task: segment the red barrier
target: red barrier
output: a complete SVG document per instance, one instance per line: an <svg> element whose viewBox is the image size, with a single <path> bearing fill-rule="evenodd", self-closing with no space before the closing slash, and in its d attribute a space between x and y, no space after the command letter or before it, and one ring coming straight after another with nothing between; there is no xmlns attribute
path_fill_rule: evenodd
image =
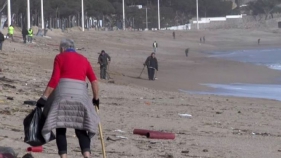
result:
<svg viewBox="0 0 281 158"><path fill-rule="evenodd" d="M29 152L42 152L43 151L43 147L42 146L39 146L35 147L28 147L27 150Z"/></svg>
<svg viewBox="0 0 281 158"><path fill-rule="evenodd" d="M147 138L154 139L175 139L175 134L174 133L170 133L158 132L150 132L146 134Z"/></svg>

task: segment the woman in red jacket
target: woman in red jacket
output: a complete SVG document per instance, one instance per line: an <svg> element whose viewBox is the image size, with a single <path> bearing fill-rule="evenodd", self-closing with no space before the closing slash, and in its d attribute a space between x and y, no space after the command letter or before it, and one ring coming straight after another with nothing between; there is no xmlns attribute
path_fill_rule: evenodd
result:
<svg viewBox="0 0 281 158"><path fill-rule="evenodd" d="M83 157L88 158L90 157L90 140L95 134L99 121L99 119L95 110L94 105L99 107L98 86L98 82L91 65L87 59L87 58L75 51L74 42L68 39L63 39L60 44L60 53L55 58L52 76L46 89L41 98L37 102L37 106L44 107L44 115L47 117L42 131L43 136L47 143L50 139L50 134L53 129L56 129L56 141L60 158L66 158L67 150L66 129L71 128L75 129L76 136L77 136ZM91 100L88 95L86 77L90 81L94 98Z"/></svg>

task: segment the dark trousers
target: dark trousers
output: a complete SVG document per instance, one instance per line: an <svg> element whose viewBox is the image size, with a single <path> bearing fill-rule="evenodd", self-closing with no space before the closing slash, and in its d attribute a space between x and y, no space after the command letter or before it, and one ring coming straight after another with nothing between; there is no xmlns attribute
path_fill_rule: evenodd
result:
<svg viewBox="0 0 281 158"><path fill-rule="evenodd" d="M102 79L106 79L106 75L107 67L106 65L101 65L100 68L100 78Z"/></svg>
<svg viewBox="0 0 281 158"><path fill-rule="evenodd" d="M153 68L148 68L148 76L149 80L154 80L155 69Z"/></svg>
<svg viewBox="0 0 281 158"><path fill-rule="evenodd" d="M66 132L66 128L59 128L57 129L56 130L56 141L58 149L59 155L67 154L67 145ZM79 144L81 149L82 155L85 152L90 152L90 144L91 140L86 131L82 130L75 129L75 133L79 141Z"/></svg>
<svg viewBox="0 0 281 158"><path fill-rule="evenodd" d="M25 34L24 36L23 34L23 39L24 43L26 43L26 39L27 39Z"/></svg>
<svg viewBox="0 0 281 158"><path fill-rule="evenodd" d="M28 42L32 43L33 37L32 36L28 36Z"/></svg>
<svg viewBox="0 0 281 158"><path fill-rule="evenodd" d="M0 45L0 50L2 51L3 40L2 42L1 40Z"/></svg>

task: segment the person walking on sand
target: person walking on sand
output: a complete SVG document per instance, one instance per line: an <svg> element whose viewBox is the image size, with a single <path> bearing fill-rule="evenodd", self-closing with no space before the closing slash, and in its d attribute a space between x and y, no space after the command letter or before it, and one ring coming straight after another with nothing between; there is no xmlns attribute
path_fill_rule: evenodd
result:
<svg viewBox="0 0 281 158"><path fill-rule="evenodd" d="M32 43L33 37L33 30L30 28L28 31L28 42Z"/></svg>
<svg viewBox="0 0 281 158"><path fill-rule="evenodd" d="M5 39L3 34L0 30L0 49L2 52L2 47Z"/></svg>
<svg viewBox="0 0 281 158"><path fill-rule="evenodd" d="M106 79L106 76L107 68L111 60L111 57L103 50L102 50L100 55L99 56L98 60L98 64L100 64L100 78L102 79Z"/></svg>
<svg viewBox="0 0 281 158"><path fill-rule="evenodd" d="M28 34L28 29L27 31L26 27L23 27L22 31L23 43L26 43L26 37Z"/></svg>
<svg viewBox="0 0 281 158"><path fill-rule="evenodd" d="M155 40L153 44L154 53L156 53L157 52L158 44Z"/></svg>
<svg viewBox="0 0 281 158"><path fill-rule="evenodd" d="M185 51L186 58L187 56L188 58L189 49L188 47Z"/></svg>
<svg viewBox="0 0 281 158"><path fill-rule="evenodd" d="M14 29L13 25L10 25L8 28L8 33L6 39L8 37L12 39L13 42L14 40L13 36L14 34Z"/></svg>
<svg viewBox="0 0 281 158"><path fill-rule="evenodd" d="M258 45L260 45L260 39L258 39Z"/></svg>
<svg viewBox="0 0 281 158"><path fill-rule="evenodd" d="M158 62L156 56L155 58L155 53L151 53L151 54L146 60L144 64L144 66L147 66L148 74L149 81L150 80L155 80L154 76L155 74L155 70L159 71L158 70Z"/></svg>
<svg viewBox="0 0 281 158"><path fill-rule="evenodd" d="M176 38L175 31L173 31L173 39L175 39Z"/></svg>
<svg viewBox="0 0 281 158"><path fill-rule="evenodd" d="M59 154L61 158L67 158L67 143L66 134L67 128L75 129L75 133L78 139L83 158L90 158L91 148L90 149L91 139L95 134L98 128L99 118L95 110L95 106L99 107L99 96L98 81L90 63L87 58L75 51L74 41L68 39L63 39L60 44L60 54L57 55L54 60L54 64L52 76L41 98L37 102L37 107L44 107L43 114L46 118L46 119L41 132L44 139L49 143L52 130L56 129L56 142ZM87 87L86 78L90 81L93 95L92 102L88 95L88 91Z"/></svg>

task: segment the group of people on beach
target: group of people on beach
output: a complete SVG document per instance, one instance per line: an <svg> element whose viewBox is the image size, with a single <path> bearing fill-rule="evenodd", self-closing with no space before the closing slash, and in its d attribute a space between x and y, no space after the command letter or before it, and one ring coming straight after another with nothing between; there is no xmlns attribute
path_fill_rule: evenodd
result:
<svg viewBox="0 0 281 158"><path fill-rule="evenodd" d="M0 31L0 51L2 51L2 47L5 40L5 39L9 38L11 38L11 41L15 42L13 41L15 41L14 38L14 29L13 25L10 25L8 28L8 32L6 36L6 38L5 38L4 34ZM28 43L26 42L32 43L33 39L33 35L34 35L32 28L29 28L27 31L26 27L23 27L22 29L22 33L23 43Z"/></svg>

